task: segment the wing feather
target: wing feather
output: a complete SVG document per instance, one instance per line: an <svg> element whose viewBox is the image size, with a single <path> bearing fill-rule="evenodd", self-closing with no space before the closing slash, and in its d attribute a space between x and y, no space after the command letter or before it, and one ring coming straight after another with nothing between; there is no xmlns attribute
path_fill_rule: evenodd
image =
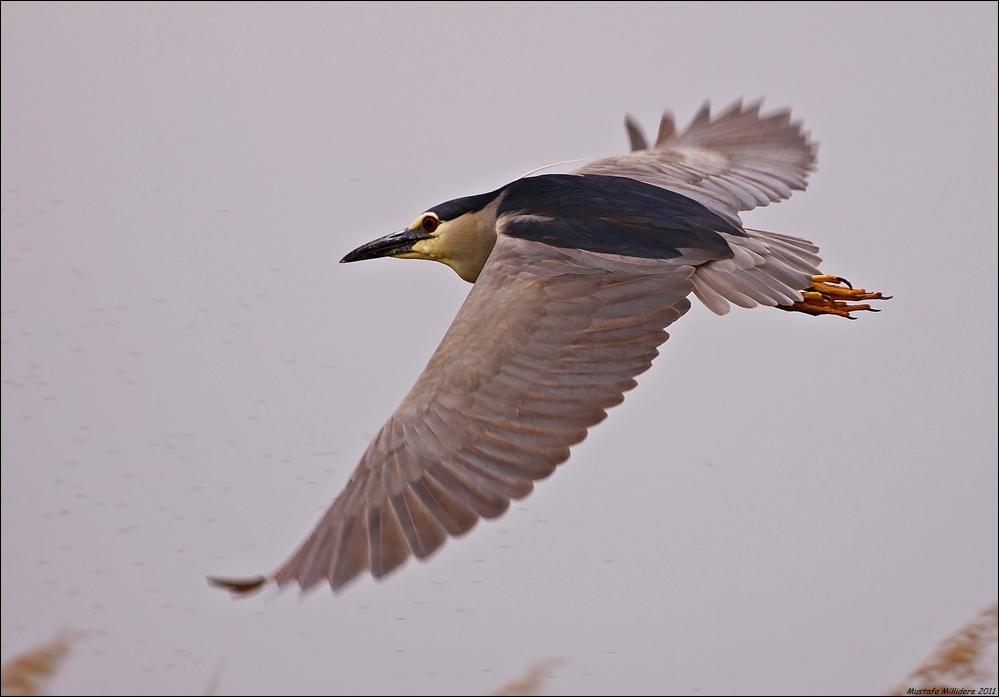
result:
<svg viewBox="0 0 999 697"><path fill-rule="evenodd" d="M436 519L451 536L458 536L470 530L479 519L470 508L438 486L434 479L423 474L420 479L410 483L410 487ZM283 570L289 580L293 578L297 580L295 567L288 563ZM331 521L335 526L339 521ZM331 586L338 588L331 581ZM358 569L359 574L364 569Z"/></svg>
<svg viewBox="0 0 999 697"><path fill-rule="evenodd" d="M363 570L370 567L369 546L369 536L365 518L360 515L354 515L342 519L332 564L329 574L330 584L335 587L347 582Z"/></svg>
<svg viewBox="0 0 999 697"><path fill-rule="evenodd" d="M425 558L442 545L447 538L447 533L416 492L419 485L418 479L410 486L397 495L392 497L391 501L413 554L420 559Z"/></svg>

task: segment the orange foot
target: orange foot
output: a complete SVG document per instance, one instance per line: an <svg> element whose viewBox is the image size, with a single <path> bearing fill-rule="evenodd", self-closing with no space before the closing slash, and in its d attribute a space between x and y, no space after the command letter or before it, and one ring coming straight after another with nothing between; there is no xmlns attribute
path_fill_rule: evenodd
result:
<svg viewBox="0 0 999 697"><path fill-rule="evenodd" d="M782 310L802 312L813 315L830 314L855 319L850 313L858 311L880 312L868 304L850 304L863 300L887 300L892 296L884 296L879 292L870 293L861 288L854 288L846 279L831 275L812 276L813 285L802 293L803 300L788 306L779 306Z"/></svg>

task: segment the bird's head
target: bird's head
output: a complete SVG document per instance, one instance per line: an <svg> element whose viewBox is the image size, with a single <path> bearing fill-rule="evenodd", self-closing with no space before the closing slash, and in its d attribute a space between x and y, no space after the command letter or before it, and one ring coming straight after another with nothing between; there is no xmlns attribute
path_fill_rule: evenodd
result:
<svg viewBox="0 0 999 697"><path fill-rule="evenodd" d="M496 212L503 188L489 193L456 199L439 204L421 214L405 229L385 236L363 245L347 254L340 262L345 263L383 257L410 259L426 259L448 264L464 281L475 282L496 241Z"/></svg>

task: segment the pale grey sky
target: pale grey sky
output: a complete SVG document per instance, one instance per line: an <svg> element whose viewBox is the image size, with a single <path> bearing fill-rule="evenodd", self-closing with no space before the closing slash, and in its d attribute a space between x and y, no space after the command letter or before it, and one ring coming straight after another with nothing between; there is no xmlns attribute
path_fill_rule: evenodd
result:
<svg viewBox="0 0 999 697"><path fill-rule="evenodd" d="M20 4L2 5L2 655L10 656L66 627L91 631L54 685L64 693L202 693L222 660L220 693L487 692L541 657L564 657L550 691L572 693L852 693L886 689L902 678L944 637L997 597L997 4L602 4L502 5ZM414 382L469 289L443 265L383 260L340 266L339 257L359 244L402 227L438 201L492 189L540 165L625 151L624 112L636 114L653 133L662 108L672 108L682 124L706 98L719 108L742 96L793 110L820 143L819 168L807 192L745 216L747 224L816 240L831 272L895 296L882 313L851 322L758 309L717 317L695 303L638 387L536 492L423 564L413 562L381 584L366 578L335 599L327 590L232 602L203 577L270 572L293 550L342 486L366 445Z"/></svg>

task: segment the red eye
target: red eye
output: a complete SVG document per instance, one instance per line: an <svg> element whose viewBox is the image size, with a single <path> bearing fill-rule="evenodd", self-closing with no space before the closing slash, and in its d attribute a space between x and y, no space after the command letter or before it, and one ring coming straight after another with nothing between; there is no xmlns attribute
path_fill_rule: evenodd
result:
<svg viewBox="0 0 999 697"><path fill-rule="evenodd" d="M422 226L425 231L429 232L433 232L437 229L439 225L439 221L437 218L430 216L425 216L422 221Z"/></svg>

